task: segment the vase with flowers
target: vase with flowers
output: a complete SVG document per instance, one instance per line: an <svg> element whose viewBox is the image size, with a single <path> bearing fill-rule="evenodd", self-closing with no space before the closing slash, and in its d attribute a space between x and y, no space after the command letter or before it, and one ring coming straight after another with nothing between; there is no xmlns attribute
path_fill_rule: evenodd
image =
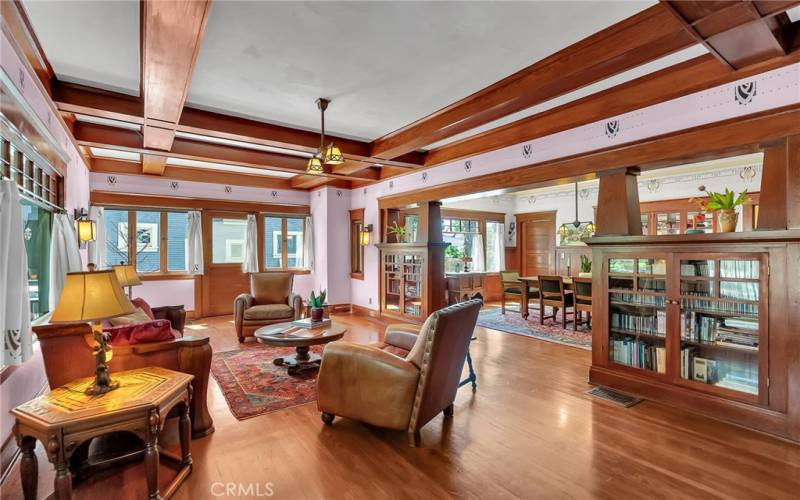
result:
<svg viewBox="0 0 800 500"><path fill-rule="evenodd" d="M392 225L388 227L388 233L394 235L397 242L400 243L407 242L408 235L408 231L405 226L401 226L395 221Z"/></svg>
<svg viewBox="0 0 800 500"><path fill-rule="evenodd" d="M700 186L699 190L706 193L708 197L702 198L692 197L690 202L696 203L702 212L712 212L717 219L718 227L720 232L735 232L738 220L737 207L752 203L752 199L748 194L746 190L738 194L726 188L724 193L709 191L704 186Z"/></svg>

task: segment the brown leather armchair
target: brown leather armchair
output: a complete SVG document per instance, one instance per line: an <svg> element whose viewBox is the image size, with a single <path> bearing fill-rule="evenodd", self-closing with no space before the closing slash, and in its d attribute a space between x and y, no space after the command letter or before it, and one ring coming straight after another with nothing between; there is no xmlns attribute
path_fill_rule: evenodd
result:
<svg viewBox="0 0 800 500"><path fill-rule="evenodd" d="M234 321L239 342L244 342L245 337L252 337L257 329L266 325L297 320L301 318L302 310L302 298L292 292L294 274L286 272L250 273L250 285L251 293L240 294L234 301Z"/></svg>
<svg viewBox="0 0 800 500"><path fill-rule="evenodd" d="M339 341L330 344L325 348L317 381L318 407L326 424L331 425L336 415L362 421L377 426L407 431L411 447L420 444L420 429L441 411L449 418L453 413L453 402L458 388L470 341L475 327L482 301L473 299L434 312L426 321L416 336L412 330L391 329L386 342L402 349L411 348L405 359L380 347Z"/></svg>

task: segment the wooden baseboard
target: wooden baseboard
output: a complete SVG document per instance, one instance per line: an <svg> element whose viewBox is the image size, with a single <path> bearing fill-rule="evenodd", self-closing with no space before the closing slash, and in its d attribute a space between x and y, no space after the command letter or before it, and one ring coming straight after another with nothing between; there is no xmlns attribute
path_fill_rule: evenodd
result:
<svg viewBox="0 0 800 500"><path fill-rule="evenodd" d="M348 303L349 304L329 304L328 307L329 312L334 313L350 313L352 310L352 305Z"/></svg>
<svg viewBox="0 0 800 500"><path fill-rule="evenodd" d="M363 306L352 304L351 307L351 312L358 315L363 316L370 317L376 319L382 319L380 311L367 308Z"/></svg>

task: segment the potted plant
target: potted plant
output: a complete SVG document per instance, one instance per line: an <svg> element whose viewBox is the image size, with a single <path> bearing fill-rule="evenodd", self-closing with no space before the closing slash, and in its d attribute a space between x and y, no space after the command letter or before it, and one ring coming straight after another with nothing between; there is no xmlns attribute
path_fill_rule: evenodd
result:
<svg viewBox="0 0 800 500"><path fill-rule="evenodd" d="M453 245L449 245L445 250L445 254L446 258L456 260L455 266L456 268L456 272L459 272L460 269L459 262L461 262L463 255L460 249Z"/></svg>
<svg viewBox="0 0 800 500"><path fill-rule="evenodd" d="M703 212L713 212L716 216L720 232L735 232L738 219L737 207L752 202L752 198L748 194L746 190L737 195L732 191L726 188L724 193L713 192L706 190L705 186L700 186L699 190L707 193L707 198L702 199L696 198L689 199L690 201L696 203Z"/></svg>
<svg viewBox="0 0 800 500"><path fill-rule="evenodd" d="M322 321L326 297L326 290L321 290L319 295L315 295L315 293L312 289L308 302L311 312L311 318L312 322L318 322Z"/></svg>
<svg viewBox="0 0 800 500"><path fill-rule="evenodd" d="M389 227L388 230L389 233L394 235L398 243L405 242L408 232L405 226L401 226L395 221L392 226Z"/></svg>
<svg viewBox="0 0 800 500"><path fill-rule="evenodd" d="M592 261L585 255L580 255L580 262L581 272L579 273L579 277L586 278L586 277L591 278L592 276Z"/></svg>

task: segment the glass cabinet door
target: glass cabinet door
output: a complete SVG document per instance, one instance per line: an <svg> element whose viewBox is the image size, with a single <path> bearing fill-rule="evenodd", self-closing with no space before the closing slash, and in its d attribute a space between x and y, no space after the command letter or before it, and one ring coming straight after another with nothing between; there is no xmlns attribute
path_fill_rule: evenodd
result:
<svg viewBox="0 0 800 500"><path fill-rule="evenodd" d="M384 306L387 311L395 311L399 312L401 307L401 300L402 276L400 270L400 256L396 254L384 254L384 259L383 263L384 267Z"/></svg>
<svg viewBox="0 0 800 500"><path fill-rule="evenodd" d="M656 224L656 235L672 235L681 233L681 212L661 212L655 214Z"/></svg>
<svg viewBox="0 0 800 500"><path fill-rule="evenodd" d="M667 290L667 259L662 256L644 256L608 258L609 360L614 363L631 367L662 375L667 373L667 355L666 348L667 326L666 294Z"/></svg>
<svg viewBox="0 0 800 500"><path fill-rule="evenodd" d="M423 256L419 254L405 254L403 257L403 280L404 284L403 303L403 313L411 316L422 317L422 298L423 276Z"/></svg>
<svg viewBox="0 0 800 500"><path fill-rule="evenodd" d="M759 370L762 334L765 330L761 313L762 303L762 281L761 270L767 257L753 254L738 256L729 254L719 258L707 258L683 255L679 257L680 281L680 375L681 379L754 396L759 395L761 375Z"/></svg>

